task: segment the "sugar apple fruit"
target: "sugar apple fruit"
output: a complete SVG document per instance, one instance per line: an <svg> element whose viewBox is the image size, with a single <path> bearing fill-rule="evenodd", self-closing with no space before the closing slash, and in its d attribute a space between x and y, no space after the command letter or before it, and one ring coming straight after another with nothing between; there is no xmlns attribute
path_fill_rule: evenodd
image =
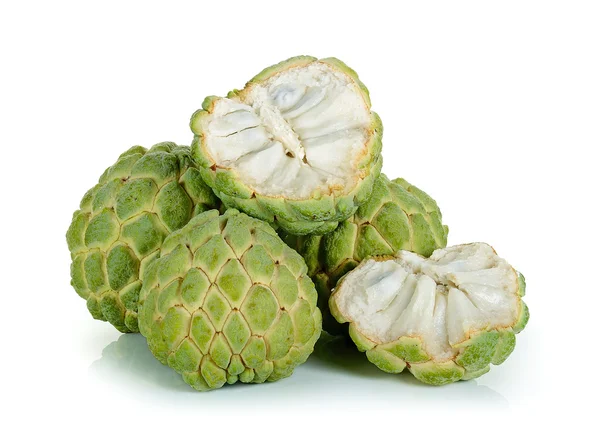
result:
<svg viewBox="0 0 600 432"><path fill-rule="evenodd" d="M364 261L340 280L329 300L331 312L339 322L349 322L350 335L360 350L365 351L369 360L385 372L398 373L406 368L418 379L426 384L438 385L475 378L489 371L491 364L501 364L515 348L515 335L525 327L529 317L528 309L521 298L525 293L525 279L516 271L487 244L474 243L436 250L429 259L409 251L400 251L394 256L373 257Z"/></svg>
<svg viewBox="0 0 600 432"><path fill-rule="evenodd" d="M149 348L157 359L175 369L189 385L198 390L208 390L237 382L254 383L277 380L291 375L295 367L307 359L321 333L321 314L316 306L317 294L302 258L282 241L267 223L238 212L230 208L221 217L216 210L206 212L195 217L182 229L168 236L162 246L159 258L147 268L140 297L140 331L147 339Z"/></svg>
<svg viewBox="0 0 600 432"><path fill-rule="evenodd" d="M116 162L103 173L98 183L84 195L79 210L75 211L66 237L72 260L71 269L71 283L78 295L87 300L87 307L94 318L109 322L121 332L138 332L137 308L138 294L141 287L140 276L143 270L156 256L164 238L171 232L184 226L194 215L219 206L219 201L202 179L191 157L189 147L179 146L165 141L154 146L148 150L139 146L132 147L121 155Z"/></svg>
<svg viewBox="0 0 600 432"><path fill-rule="evenodd" d="M318 304L323 314L323 328L331 334L343 333L343 327L330 315L328 304L330 293L339 279L366 258L373 255L391 255L401 249L415 252L427 257L436 249L445 247L447 242L448 227L442 224L442 215L435 201L426 193L402 179L390 180L382 173L375 182L372 194L367 202L360 206L353 217L343 222L332 232L322 236L297 236L281 234L285 241L302 255L308 265L308 273L313 280L319 294Z"/></svg>
<svg viewBox="0 0 600 432"><path fill-rule="evenodd" d="M372 111L368 91L355 72L335 57L321 60L306 55L289 59L266 69L249 81L243 90L233 90L226 98L213 96L205 99L201 109L194 113L191 120L191 128L195 135L192 147L193 156L200 166L203 177L226 206L236 208L254 217L276 224L285 231L295 234L322 234L333 230L339 222L349 218L369 196L375 179L381 170L381 146L382 126L380 118Z"/></svg>

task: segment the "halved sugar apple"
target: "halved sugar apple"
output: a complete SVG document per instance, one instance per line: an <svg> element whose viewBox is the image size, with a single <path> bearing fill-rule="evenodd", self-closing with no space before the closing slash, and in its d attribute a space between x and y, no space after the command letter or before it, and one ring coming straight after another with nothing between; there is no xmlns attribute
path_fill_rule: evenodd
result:
<svg viewBox="0 0 600 432"><path fill-rule="evenodd" d="M209 211L195 217L183 228L166 238L160 252L161 256L147 268L140 297L140 331L147 339L149 348L157 359L175 369L189 385L198 390L208 390L237 382L258 383L277 380L291 375L296 366L306 361L321 333L321 314L316 306L317 294L302 258L282 241L267 223L238 212L230 208L220 217L218 211Z"/></svg>
<svg viewBox="0 0 600 432"><path fill-rule="evenodd" d="M525 279L516 271L487 244L473 243L436 250L429 259L408 251L400 251L394 256L375 257L366 260L340 280L330 299L330 310L339 322L350 322L350 335L360 350L365 351L369 360L385 372L398 373L407 368L417 379L428 384L437 385L475 378L489 371L491 364L501 364L515 348L515 337L526 325L530 313L521 298L525 293Z"/></svg>
<svg viewBox="0 0 600 432"><path fill-rule="evenodd" d="M339 222L349 218L369 196L375 179L381 170L381 145L382 125L378 116L372 111L368 92L354 71L336 58L320 59L300 55L266 69L249 81L243 90L230 92L229 97L208 97L191 119L191 128L195 135L191 151L201 167L203 177L226 206L236 208L252 216L276 224L284 230L296 234L323 233L333 230Z"/></svg>
<svg viewBox="0 0 600 432"><path fill-rule="evenodd" d="M137 307L142 271L156 256L164 238L171 232L184 226L194 215L219 206L219 201L202 179L191 156L189 147L164 142L155 145L148 150L138 145L121 154L116 163L104 171L98 183L83 196L79 210L75 211L66 236L72 260L71 269L71 284L79 295L87 301L87 306L93 318L109 322L121 332L138 332Z"/></svg>
<svg viewBox="0 0 600 432"><path fill-rule="evenodd" d="M391 181L382 173L375 182L371 196L365 203L361 205L353 216L339 225L334 231L321 236L313 235L304 236L282 235L285 241L302 255L308 265L308 273L313 280L319 294L319 306L323 314L323 328L333 335L342 332L343 328L330 314L328 304L330 294L339 279L370 255L391 255L400 250L409 250L427 257L435 250L446 246L447 241L448 227L442 224L442 216L439 208L434 200L424 192L401 178Z"/></svg>

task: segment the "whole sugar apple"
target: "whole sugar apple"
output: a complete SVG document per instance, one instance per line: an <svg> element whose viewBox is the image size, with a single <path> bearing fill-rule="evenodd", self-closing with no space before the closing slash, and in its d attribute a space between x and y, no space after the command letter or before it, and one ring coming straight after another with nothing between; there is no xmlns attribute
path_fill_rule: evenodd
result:
<svg viewBox="0 0 600 432"><path fill-rule="evenodd" d="M343 327L330 315L328 304L330 294L339 279L370 255L391 255L400 250L409 250L428 257L436 249L445 247L447 242L448 227L442 224L442 215L435 201L424 192L402 179L390 180L382 173L375 182L372 193L368 201L359 207L353 217L339 224L336 230L323 236L297 236L281 234L285 241L302 255L308 265L308 273L313 280L319 294L319 306L323 314L323 328L331 334L342 333Z"/></svg>
<svg viewBox="0 0 600 432"><path fill-rule="evenodd" d="M525 293L525 279L516 271L487 244L474 243L436 250L429 259L408 251L400 251L394 256L375 257L366 260L340 280L329 300L331 312L339 322L349 322L350 335L360 350L365 351L369 360L385 372L399 373L406 368L418 379L426 384L439 385L478 377L489 371L491 364L499 365L510 355L515 346L515 335L525 327L529 317L528 308L521 298Z"/></svg>
<svg viewBox="0 0 600 432"><path fill-rule="evenodd" d="M302 258L282 241L267 223L230 209L220 216L218 211L209 211L195 217L182 229L171 234L162 245L160 257L147 268L140 297L140 331L147 339L149 348L157 359L175 369L189 385L198 390L208 390L237 382L254 383L277 380L291 375L296 366L306 361L321 333L321 313L316 306L317 294Z"/></svg>
<svg viewBox="0 0 600 432"><path fill-rule="evenodd" d="M103 173L98 183L84 195L79 209L75 212L66 236L72 259L71 270L71 284L79 295L86 300L88 308L94 318L109 322L121 332L138 332L137 308L138 294L141 287L140 275L144 269L157 255L164 238L171 232L184 226L194 215L219 206L219 201L202 179L196 165L191 158L189 147L180 146L167 142L157 144L148 150L136 145L123 153L114 164Z"/></svg>
<svg viewBox="0 0 600 432"><path fill-rule="evenodd" d="M381 147L382 125L378 116L372 111L368 92L354 71L336 58L320 59L300 55L266 69L249 81L243 90L231 91L227 98L211 96L205 99L201 109L194 113L191 120L191 128L195 135L192 147L193 156L200 165L203 177L226 206L236 208L254 217L276 224L285 231L295 234L321 234L334 230L338 223L350 217L370 195L374 181L382 168Z"/></svg>

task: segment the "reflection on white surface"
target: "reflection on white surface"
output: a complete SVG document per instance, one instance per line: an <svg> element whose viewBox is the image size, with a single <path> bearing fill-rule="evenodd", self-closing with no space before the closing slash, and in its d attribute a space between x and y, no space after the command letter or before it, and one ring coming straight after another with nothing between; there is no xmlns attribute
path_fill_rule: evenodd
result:
<svg viewBox="0 0 600 432"><path fill-rule="evenodd" d="M490 405L496 407L509 407L505 397L496 391L473 380L440 387L433 387L422 384L408 373L393 375L384 373L368 362L364 354L357 351L355 347L341 338L322 337L308 361L296 369L292 377L275 382L256 385L238 384L207 393L199 393L189 387L176 372L158 362L149 351L144 338L139 334L124 334L103 349L101 358L90 366L90 376L111 386L117 386L119 391L131 392L136 399L164 400L164 395L180 404L195 403L199 400L204 404L220 404L225 401L246 400L250 397L254 403L287 404L291 403L312 404L332 404L348 401L366 400L383 408L408 404L430 402L448 405L464 403Z"/></svg>
<svg viewBox="0 0 600 432"><path fill-rule="evenodd" d="M150 385L158 388L192 390L175 371L159 362L148 349L145 338L139 334L122 334L117 340L112 342L103 349L101 358L93 363L90 367L91 373L105 380L125 382L139 386Z"/></svg>

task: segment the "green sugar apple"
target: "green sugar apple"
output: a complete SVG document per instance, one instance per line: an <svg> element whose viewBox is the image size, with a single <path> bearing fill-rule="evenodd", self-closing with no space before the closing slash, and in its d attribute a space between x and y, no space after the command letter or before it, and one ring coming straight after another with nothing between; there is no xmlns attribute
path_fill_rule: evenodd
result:
<svg viewBox="0 0 600 432"><path fill-rule="evenodd" d="M222 387L226 383L258 383L277 380L291 375L296 366L306 361L321 333L321 314L316 305L317 295L314 285L306 273L306 266L299 254L285 244L268 224L230 208L221 217L216 210L206 212L195 217L183 228L167 237L161 248L160 257L147 268L140 297L140 331L147 338L148 346L157 359L177 371L190 386L201 391Z"/></svg>
<svg viewBox="0 0 600 432"><path fill-rule="evenodd" d="M190 125L195 135L191 151L199 165L204 179L226 206L238 209L252 216L276 225L287 232L298 235L327 233L354 214L359 206L368 199L375 179L381 170L381 148L382 126L380 118L372 111L368 91L353 70L336 58L318 59L306 55L289 59L264 70L247 83L244 89L230 92L227 97L212 96L205 99L201 109L193 114Z"/></svg>
<svg viewBox="0 0 600 432"><path fill-rule="evenodd" d="M84 195L79 210L75 211L66 237L72 260L71 269L71 284L79 295L87 301L87 306L93 318L109 322L121 332L138 332L137 304L141 283L140 275L146 266L157 256L159 248L167 235L185 225L194 215L219 206L219 201L202 179L200 173L191 157L189 147L179 146L165 141L155 145L148 150L139 146L132 147L121 155L116 162L103 173L98 183Z"/></svg>
<svg viewBox="0 0 600 432"><path fill-rule="evenodd" d="M448 229L441 221L441 213L435 201L424 192L402 179L390 180L383 173L376 179L370 199L360 206L353 217L343 222L332 232L322 236L297 236L281 234L285 241L302 255L308 265L308 273L313 280L319 294L319 306L323 314L323 328L331 334L342 333L343 327L330 315L328 304L330 293L340 278L366 258L373 255L391 255L400 250L409 250L428 257L436 249L446 247Z"/></svg>
<svg viewBox="0 0 600 432"><path fill-rule="evenodd" d="M372 257L364 261L340 280L329 300L330 310L338 322L349 322L349 334L360 350L365 351L368 359L386 373L400 373L406 368L419 380L427 384L438 385L475 378L488 372L491 364L499 365L514 351L516 335L525 327L529 317L528 308L521 298L525 293L525 279L516 271L486 243L473 243L436 250L429 259L409 251L400 251L393 256Z"/></svg>

